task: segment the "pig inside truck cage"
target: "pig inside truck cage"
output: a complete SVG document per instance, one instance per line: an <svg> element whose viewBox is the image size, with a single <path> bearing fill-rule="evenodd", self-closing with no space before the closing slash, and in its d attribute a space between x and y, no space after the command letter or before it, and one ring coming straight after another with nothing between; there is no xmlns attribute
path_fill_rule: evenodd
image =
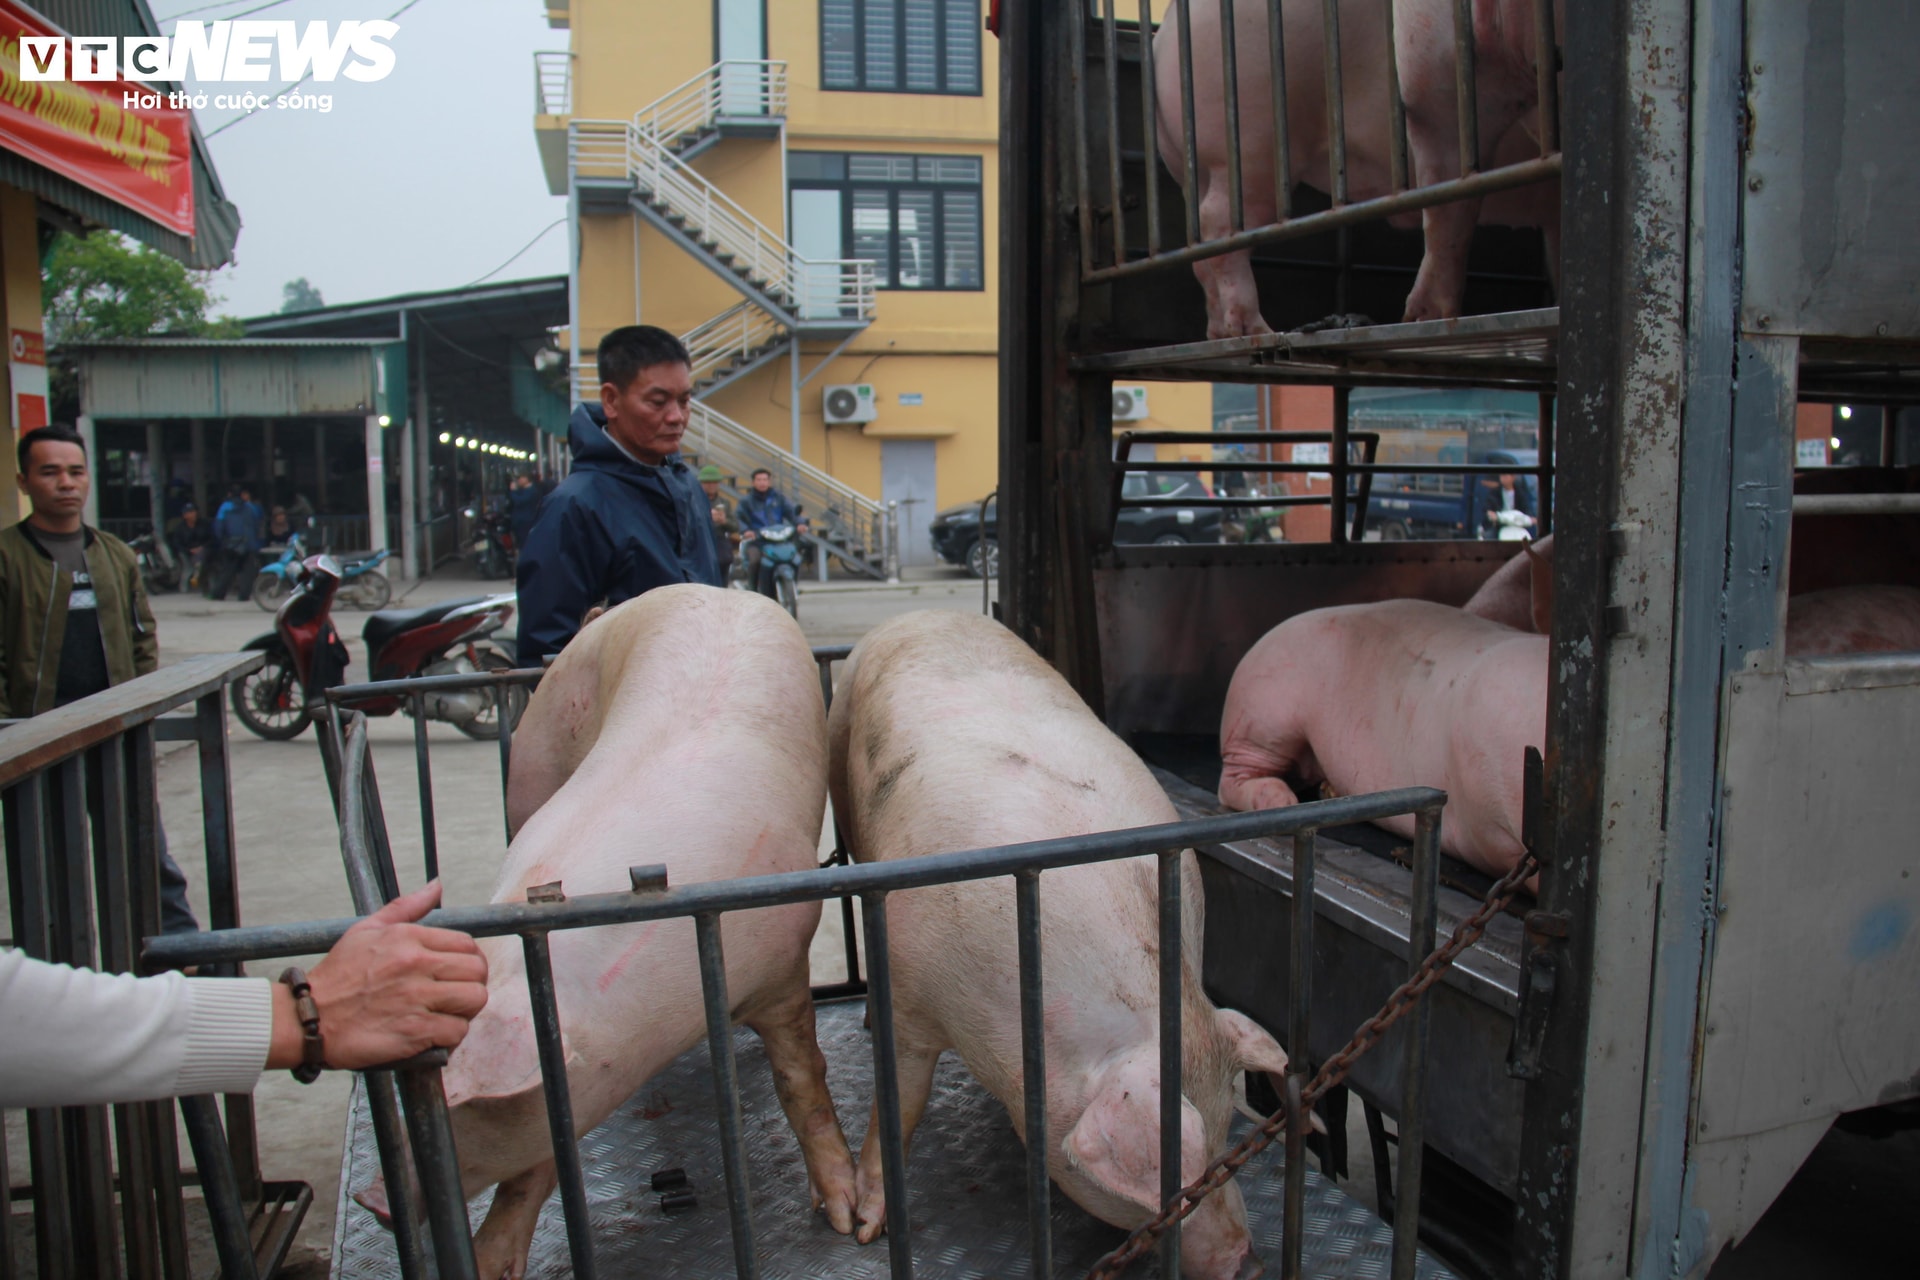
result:
<svg viewBox="0 0 1920 1280"><path fill-rule="evenodd" d="M1410 76L1408 4L1226 0L1124 13L1097 1L1002 10L1002 615L1155 765L1185 815L1217 811L1219 721L1232 673L1260 636L1308 609L1405 597L1461 605L1512 550L1495 543L1370 542L1367 446L1344 422L1344 387L1501 387L1541 396L1539 476L1555 542L1539 898L1465 954L1434 994L1423 1238L1464 1271L1498 1277L1696 1276L1750 1228L1837 1116L1920 1096L1920 869L1915 866L1918 644L1799 646L1833 592L1920 588L1920 473L1890 424L1855 467L1823 467L1832 405L1876 405L1889 425L1920 389L1920 258L1903 213L1920 195L1910 142L1920 124L1919 31L1882 7L1732 0L1606 0L1536 7L1538 79L1532 159L1499 146L1440 178L1400 151L1400 115L1436 88L1434 56L1469 83L1490 56L1483 32L1525 5L1457 0ZM1110 391L1116 378L1333 386L1331 536L1323 543L1165 547L1114 545L1115 454L1209 435L1115 436ZM1317 1009L1369 1007L1407 930L1407 878L1375 831L1322 837L1312 980ZM1208 863L1207 987L1281 1029L1290 961L1287 848L1242 846L1239 870ZM1523 163L1560 181L1558 279L1541 269L1534 233L1481 225L1470 242L1460 318L1372 324L1412 314L1422 258L1436 252L1431 204L1527 178ZM1338 190L1339 156L1367 110L1387 145L1388 193ZM1352 59L1324 54L1366 20L1400 67L1357 98ZM1295 33L1303 20L1320 64L1318 115L1260 124L1246 104L1303 103ZM1369 1059L1350 1077L1381 1137L1397 1106L1390 1060ZM1378 219L1428 205L1423 238ZM1249 269L1267 334L1240 310ZM1338 1016L1319 1020L1308 1053L1322 1058ZM1245 39L1251 14L1289 48ZM1239 212L1270 178L1272 211Z"/></svg>
<svg viewBox="0 0 1920 1280"><path fill-rule="evenodd" d="M1404 1079L1403 1114L1417 1114L1429 1048L1423 994L1480 923L1448 920L1456 934L1438 951L1439 811L1444 793L1414 788L1362 797L859 866L670 887L661 867L631 869L632 891L570 897L560 883L531 890L527 902L439 910L426 921L482 936L519 935L525 949L532 1018L562 1207L547 1206L527 1274L590 1277L669 1265L680 1275L786 1275L974 1277L1122 1272L1121 1236L1051 1194L1045 1143L1022 1148L993 1099L950 1067L925 1117L911 1175L906 1162L895 1050L887 903L888 893L968 880L1005 877L1016 904L1024 1118L1027 1133L1047 1133L1043 901L1047 871L1142 855L1157 856L1160 1073L1181 1074L1182 852L1191 847L1224 859L1237 841L1290 839L1300 856L1295 873L1311 879L1319 828L1404 814L1417 818L1412 861L1419 902L1403 963L1407 986L1350 1048L1356 1058L1390 1037ZM796 1197L791 1158L765 1120L766 1070L736 1048L720 924L724 913L793 902L860 898L868 982L858 982L859 957L848 940L849 984L814 992L829 1001L855 986L865 991L872 1036L860 1031L856 1006L821 1009L822 1040L871 1058L871 1074L835 1062L836 1096L844 1113L868 1084L876 1098L889 1207L886 1245L862 1249L803 1212L768 1212L770 1199ZM691 917L709 1038L705 1055L689 1054L592 1135L576 1136L548 936L558 930ZM437 1050L361 1077L349 1139L335 1257L336 1275L475 1275L468 1211L439 1071L448 1055ZM1338 1066L1289 1077L1285 1125L1269 1121L1266 1137L1239 1128L1235 1170L1272 1141L1287 1152L1281 1172L1253 1164L1240 1179L1257 1245L1284 1275L1380 1275L1437 1280L1451 1274L1415 1246L1412 1197L1389 1228L1306 1167L1311 1099L1338 1083ZM532 687L543 672L523 670L397 681L332 690L322 749L340 820L342 853L356 908L368 912L400 892L362 716L340 709L364 698L417 697L454 689ZM233 964L327 949L352 921L318 921L146 940L148 965ZM723 1175L727 1210L656 1218L631 1189L658 1152ZM1180 1200L1180 1090L1160 1096L1162 1205ZM344 1197L375 1160L394 1196L391 1237ZM1158 1251L1163 1275L1181 1274L1181 1230L1176 1216L1155 1235L1134 1234L1135 1251ZM1289 1026L1303 1040L1314 1012L1306 983L1293 984ZM1418 1186L1423 1149L1411 1142L1396 1161L1401 1186ZM831 666L848 648L815 648L824 700L832 700ZM417 740L423 820L432 824L425 746ZM227 1274L249 1274L250 1258L222 1253ZM510 764L513 713L503 718L503 767ZM713 1105L718 1124L672 1114ZM1312 917L1302 914L1294 934L1310 946Z"/></svg>

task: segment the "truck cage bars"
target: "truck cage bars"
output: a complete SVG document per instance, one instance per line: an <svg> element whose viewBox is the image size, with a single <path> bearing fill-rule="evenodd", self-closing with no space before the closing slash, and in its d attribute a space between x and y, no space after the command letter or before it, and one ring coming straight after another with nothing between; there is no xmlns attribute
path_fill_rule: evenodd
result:
<svg viewBox="0 0 1920 1280"><path fill-rule="evenodd" d="M1417 818L1412 857L1417 912L1405 959L1411 979L1433 951L1437 928L1440 813L1447 796L1431 788L1411 788L1245 813L926 857L680 886L667 886L663 867L631 868L632 891L566 897L563 885L546 886L528 902L439 909L423 922L480 936L520 935L525 953L543 1083L574 1274L587 1280L596 1275L581 1161L560 1045L560 1026L547 939L556 930L685 917L694 919L738 1278L759 1277L719 920L726 912L832 898L861 899L883 1172L889 1205L888 1250L892 1277L914 1274L893 1021L886 897L896 891L964 880L1011 877L1016 898L1026 1132L1046 1134L1040 885L1044 871L1149 855L1158 858L1160 974L1159 1013L1162 1078L1181 1078L1182 856L1189 848L1229 861L1218 845L1235 840L1292 837L1295 857L1294 940L1311 955L1314 837L1321 829L1409 814ZM392 1202L401 1274L407 1280L435 1273L453 1280L476 1275L450 1120L439 1075L448 1055L437 1051L364 1073L369 1109ZM419 696L433 679L464 687L532 685L542 673L531 669L343 687L332 692L329 720L341 724L337 776L342 856L357 911L369 913L399 892L362 715L338 710L351 700L398 693ZM146 966L231 964L328 950L355 920L343 919L146 939ZM1425 1003L1406 1020L1394 1222L1393 1280L1415 1274L1422 1143L1420 1138L1428 1039ZM1033 1276L1053 1275L1046 1144L1027 1145L1027 1204ZM1301 1275L1306 1162L1287 1161L1282 1276ZM1179 1199L1179 1091L1161 1097L1161 1200L1164 1208ZM1295 965L1289 992L1288 1041L1304 1045L1311 1020L1309 973ZM1180 1234L1177 1222L1159 1241L1163 1274L1179 1274ZM831 695L828 665L847 650L816 649L825 696ZM1302 1085L1312 1069L1303 1050L1290 1066Z"/></svg>

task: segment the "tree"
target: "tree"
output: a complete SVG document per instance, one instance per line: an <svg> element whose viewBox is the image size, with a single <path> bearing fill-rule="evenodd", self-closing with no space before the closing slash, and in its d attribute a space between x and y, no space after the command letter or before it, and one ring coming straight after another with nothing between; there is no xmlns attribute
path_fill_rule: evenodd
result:
<svg viewBox="0 0 1920 1280"><path fill-rule="evenodd" d="M321 292L304 277L284 283L282 314L311 311L319 309L325 305Z"/></svg>
<svg viewBox="0 0 1920 1280"><path fill-rule="evenodd" d="M100 230L82 237L61 231L53 239L43 274L44 333L50 347L73 341L159 336L240 337L241 327L237 319L209 317L208 311L222 300L209 288L208 273L192 271L171 256L133 242L113 231Z"/></svg>

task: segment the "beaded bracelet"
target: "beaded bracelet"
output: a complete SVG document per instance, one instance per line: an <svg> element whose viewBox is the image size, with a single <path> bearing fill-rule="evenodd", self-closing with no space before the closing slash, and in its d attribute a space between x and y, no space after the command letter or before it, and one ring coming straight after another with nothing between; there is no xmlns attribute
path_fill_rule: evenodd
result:
<svg viewBox="0 0 1920 1280"><path fill-rule="evenodd" d="M303 1062L290 1069L293 1076L303 1084L309 1084L318 1078L325 1067L324 1041L320 1029L320 1013L311 993L310 985L305 971L297 967L288 967L277 980L290 988L295 1002L296 1014L303 1030Z"/></svg>

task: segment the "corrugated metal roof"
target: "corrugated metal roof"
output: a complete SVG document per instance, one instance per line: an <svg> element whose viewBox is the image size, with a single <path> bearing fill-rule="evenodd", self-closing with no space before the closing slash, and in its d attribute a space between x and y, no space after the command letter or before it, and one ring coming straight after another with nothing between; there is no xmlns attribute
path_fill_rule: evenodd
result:
<svg viewBox="0 0 1920 1280"><path fill-rule="evenodd" d="M243 338L231 339L180 337L149 337L145 338L114 338L70 342L53 349L52 355L121 348L182 349L216 348L221 349L283 348L374 347L391 345L394 340L386 338Z"/></svg>
<svg viewBox="0 0 1920 1280"><path fill-rule="evenodd" d="M190 119L192 134L191 170L194 184L195 236L187 238L14 152L0 149L0 181L27 190L88 222L118 230L197 269L211 269L230 263L242 223L239 211L226 197L197 123ZM33 8L69 32L94 35L156 35L162 32L144 0L34 0ZM159 85L164 91L180 87L170 82Z"/></svg>
<svg viewBox="0 0 1920 1280"><path fill-rule="evenodd" d="M81 413L102 419L328 416L355 416L387 412L403 417L407 382L403 350L396 344L364 341L135 340L115 343L75 344L70 350L78 364Z"/></svg>

